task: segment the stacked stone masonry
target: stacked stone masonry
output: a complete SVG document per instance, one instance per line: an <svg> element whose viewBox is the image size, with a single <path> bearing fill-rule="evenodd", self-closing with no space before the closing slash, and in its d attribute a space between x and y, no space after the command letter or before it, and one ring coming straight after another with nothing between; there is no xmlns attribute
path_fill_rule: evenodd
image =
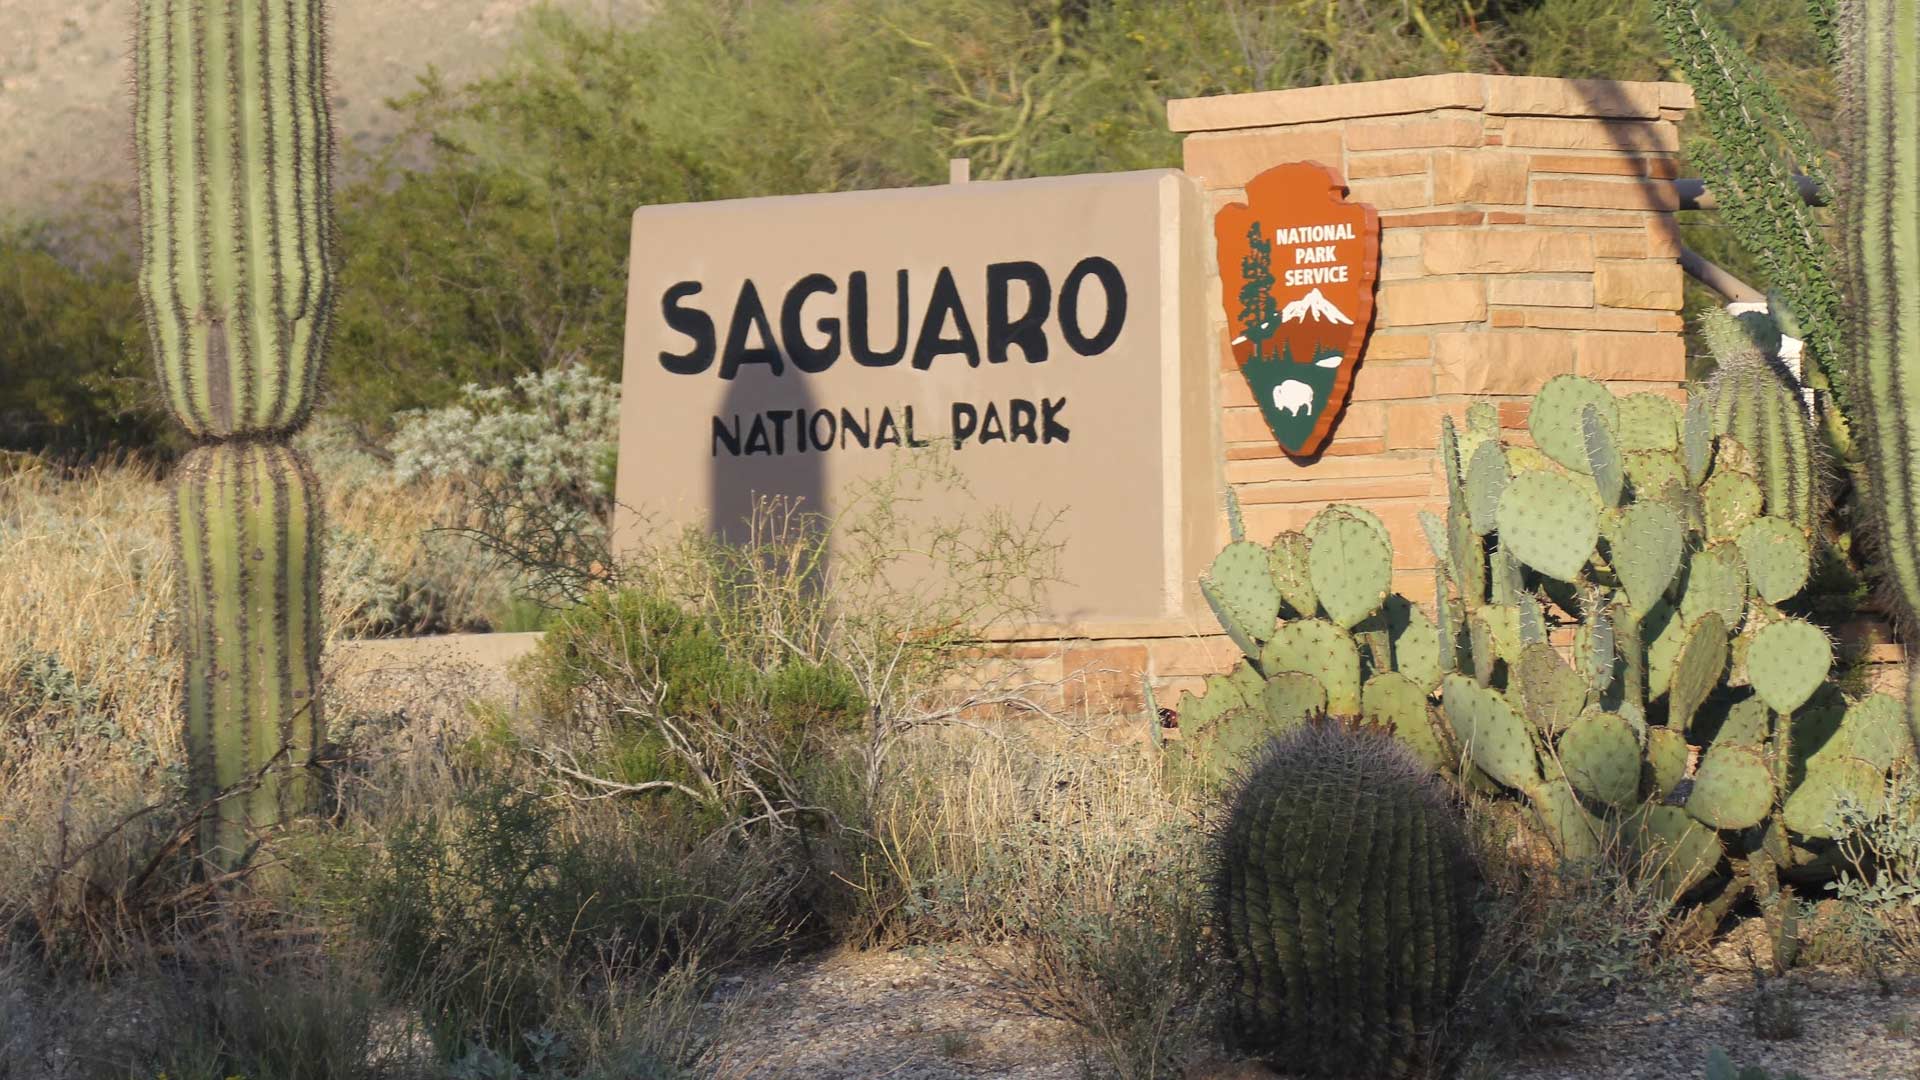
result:
<svg viewBox="0 0 1920 1080"><path fill-rule="evenodd" d="M1523 439L1530 397L1552 376L1573 371L1608 382L1621 392L1650 389L1679 396L1686 365L1674 180L1679 174L1677 122L1694 103L1683 85L1456 74L1171 102L1171 126L1185 134L1185 169L1202 183L1213 209L1245 198L1245 182L1276 163L1313 160L1346 182L1350 199L1375 206L1383 226L1374 329L1331 443L1316 461L1294 461L1279 451L1218 333L1226 480L1239 494L1250 534L1260 538L1298 526L1329 501L1359 503L1380 515L1396 538L1396 588L1423 601L1433 596L1432 558L1415 516L1444 498L1434 450L1441 415L1461 416L1472 399L1494 398L1512 435Z"/></svg>
<svg viewBox="0 0 1920 1080"><path fill-rule="evenodd" d="M1351 200L1375 206L1383 228L1374 326L1332 441L1314 461L1293 461L1277 447L1229 353L1224 312L1215 306L1225 481L1237 492L1252 539L1299 527L1330 501L1363 505L1384 520L1394 539L1396 589L1427 604L1435 590L1433 560L1416 515L1444 503L1445 487L1434 452L1442 415L1460 418L1471 400L1494 399L1508 436L1524 442L1531 396L1552 376L1573 371L1607 382L1619 393L1648 389L1681 398L1686 366L1674 179L1680 175L1678 122L1695 102L1685 85L1451 74L1170 102L1169 123L1185 137L1184 169L1204 186L1212 209L1243 199L1245 182L1275 164L1313 160L1344 180ZM1030 638L1025 647L1066 680L1065 706L1093 705L1112 694L1138 701L1139 673L1147 669L1170 696L1229 666L1238 654L1202 611L1186 625L1101 632L1100 640L1053 643Z"/></svg>

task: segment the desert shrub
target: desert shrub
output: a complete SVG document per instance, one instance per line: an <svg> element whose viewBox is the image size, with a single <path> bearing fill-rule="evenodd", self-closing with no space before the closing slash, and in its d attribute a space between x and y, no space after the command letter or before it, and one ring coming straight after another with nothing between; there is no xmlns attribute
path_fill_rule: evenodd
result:
<svg viewBox="0 0 1920 1080"><path fill-rule="evenodd" d="M1470 68L1487 61L1497 40L1452 6L1415 18L1400 6L1340 2L1337 19L1283 4L1235 8L1192 0L1089 4L1042 0L823 0L788 5L672 0L635 25L605 26L553 9L531 16L511 60L494 76L457 88L432 79L400 103L410 135L369 182L343 192L341 300L329 406L372 431L386 431L397 412L453 403L466 383L492 385L573 362L606 377L617 371L632 210L651 204L923 184L942 178L948 157L970 156L980 177L1006 178L1178 165L1178 137L1165 126L1166 98Z"/></svg>
<svg viewBox="0 0 1920 1080"><path fill-rule="evenodd" d="M536 696L565 738L546 752L554 761L603 748L606 733L629 727L656 733L688 777L644 790L674 793L708 807L757 806L752 817L784 830L802 820L834 822L839 812L802 792L801 773L833 773L830 787L870 805L899 741L920 728L952 724L994 709L1033 710L1020 674L980 663L976 635L1034 609L1035 599L1056 576L1050 515L1022 517L977 501L944 454L902 455L886 475L849 488L835 517L803 512L784 499L758 500L741 541L729 542L697 530L668 534L610 566L566 567L582 598L579 610L555 623L530 669ZM848 787L835 761L848 763L858 774ZM602 781L566 764L572 782ZM941 512L921 508L937 494Z"/></svg>
<svg viewBox="0 0 1920 1080"><path fill-rule="evenodd" d="M851 675L832 661L818 663L800 658L787 658L766 676L767 710L770 730L778 736L794 737L822 728L832 731L856 731L865 719L868 705Z"/></svg>
<svg viewBox="0 0 1920 1080"><path fill-rule="evenodd" d="M1884 950L1907 964L1920 964L1920 775L1911 767L1894 773L1880 806L1869 808L1849 800L1839 809L1844 831L1838 845L1848 866L1829 887L1846 906L1848 928L1871 950Z"/></svg>
<svg viewBox="0 0 1920 1080"><path fill-rule="evenodd" d="M494 629L512 603L516 576L457 530L469 512L472 489L489 478L448 468L404 477L395 474L392 451L363 437L336 418L323 418L301 434L296 443L309 457L321 479L327 510L327 535L322 576L323 599L333 635L351 637L396 636Z"/></svg>
<svg viewBox="0 0 1920 1080"><path fill-rule="evenodd" d="M1661 991L1686 969L1672 942L1672 901L1632 852L1609 847L1590 859L1568 860L1558 857L1530 823L1508 807L1477 797L1469 803L1469 823L1477 860L1490 886L1482 898L1479 922L1484 932L1460 998L1461 1008L1441 1037L1444 1056L1523 1044L1572 1021L1584 1008L1607 1001L1630 989Z"/></svg>
<svg viewBox="0 0 1920 1080"><path fill-rule="evenodd" d="M10 747L23 760L29 747L57 754L100 743L121 744L140 767L151 767L157 760L152 746L130 739L120 720L122 708L111 696L115 687L95 681L84 681L55 654L21 646L8 668L0 667L0 775L6 774Z"/></svg>
<svg viewBox="0 0 1920 1080"><path fill-rule="evenodd" d="M363 931L380 944L381 969L390 991L418 1006L441 1051L451 1059L490 1053L525 1063L568 1009L583 973L622 974L644 988L663 976L722 968L784 936L783 905L791 884L763 853L706 844L668 816L639 811L605 815L572 813L498 773L458 792L449 804L403 815L390 823L353 905Z"/></svg>
<svg viewBox="0 0 1920 1080"><path fill-rule="evenodd" d="M1198 828L1165 822L1154 834L1104 837L1090 829L1071 832L1050 856L1036 879L1024 882L1013 896L1028 907L1030 923L1022 943L1022 963L1003 978L1030 1009L1074 1024L1084 1069L1090 1074L1138 1080L1177 1076L1220 1035L1227 983L1203 921L1205 870ZM1120 873L1088 872L1109 859Z"/></svg>
<svg viewBox="0 0 1920 1080"><path fill-rule="evenodd" d="M863 722L867 706L849 673L830 661L791 655L761 667L736 641L722 637L709 620L639 588L600 590L557 619L527 663L526 677L538 708L556 729L567 733L566 745L549 752L577 779L590 774L629 790L670 792L690 799L711 827L743 819L769 821L777 826L814 827L829 812L807 793L811 782L833 773L824 763Z"/></svg>
<svg viewBox="0 0 1920 1080"><path fill-rule="evenodd" d="M0 477L0 615L0 777L19 785L25 769L47 777L73 761L111 759L114 772L143 776L171 755L177 736L167 723L177 671L170 631L174 569L163 508L164 492L148 469L136 466L67 471L48 466ZM9 816L4 788L0 788L0 816Z"/></svg>
<svg viewBox="0 0 1920 1080"><path fill-rule="evenodd" d="M936 183L953 155L973 158L977 175L1015 177L1178 165L1180 137L1166 128L1163 102L1173 98L1461 70L1658 79L1669 69L1645 0L1544 0L1538 3L1225 5L1197 0L1140 0L1095 4L1053 0L820 0L782 5L674 0L633 24L615 26L544 8L525 20L511 57L495 75L456 88L426 72L420 91L397 102L406 133L372 171L339 191L342 265L337 329L323 410L376 435L391 432L396 413L455 404L467 384L503 385L522 375L576 363L609 378L618 371L631 211L644 204ZM180 448L153 389L139 308L125 192L114 190L62 220L14 229L0 244L0 370L22 375L0 386L0 446ZM1721 0L1711 5L1805 116L1829 112L1833 91L1796 0ZM1690 245L1765 288L1748 256L1711 223L1687 230Z"/></svg>
<svg viewBox="0 0 1920 1080"><path fill-rule="evenodd" d="M618 422L618 390L614 384L576 366L517 377L512 386L464 386L457 404L402 415L389 445L391 482L404 490L440 484L458 501L456 511L440 525L447 540L467 545L474 554L513 571L515 592L540 600L578 601L583 591L573 584L572 568L611 564L608 539Z"/></svg>
<svg viewBox="0 0 1920 1080"><path fill-rule="evenodd" d="M266 1080L353 1080L405 1076L407 1028L379 1016L380 1002L371 981L352 963L241 946L234 933L224 933L196 948L183 938L167 963L117 970L111 979L61 979L30 963L10 963L5 942L0 940L0 1003L7 1021L0 1025L0 1078L31 1080L54 1076L88 1080L167 1077L171 1080ZM207 964L203 960L234 947L264 963Z"/></svg>
<svg viewBox="0 0 1920 1080"><path fill-rule="evenodd" d="M708 717L732 710L752 710L772 733L800 736L814 730L845 731L858 724L867 708L849 674L832 664L789 656L763 670L729 650L740 644L723 638L709 620L688 613L672 601L637 587L596 591L579 606L558 616L529 660L527 672L537 706L550 718L613 728L646 723L651 712L674 718Z"/></svg>
<svg viewBox="0 0 1920 1080"><path fill-rule="evenodd" d="M322 599L332 637L400 637L446 633L483 632L502 629L514 603L514 576L460 537L437 531L442 525L404 520L420 513L367 522L363 527L328 526L322 568ZM343 492L330 501L339 502L352 495Z"/></svg>
<svg viewBox="0 0 1920 1080"><path fill-rule="evenodd" d="M1203 808L1193 793L1164 786L1155 763L1132 747L1116 747L1086 733L957 730L921 732L904 744L866 822L870 838L847 871L859 902L844 924L853 940L898 944L1002 945L986 982L1019 1006L1071 1022L1089 1067L1130 1076L1172 1075L1191 1051L1213 1035L1219 980L1204 926Z"/></svg>
<svg viewBox="0 0 1920 1080"><path fill-rule="evenodd" d="M623 712L620 679L634 677L654 680L647 706L674 715L713 710L722 702L746 696L755 673L729 660L725 645L705 622L689 615L670 600L636 589L600 590L557 619L527 663L527 681L537 707L548 717L572 723L613 727L632 722Z"/></svg>
<svg viewBox="0 0 1920 1080"><path fill-rule="evenodd" d="M571 925L567 887L579 874L578 854L556 847L553 812L534 796L497 783L464 792L450 815L433 813L397 822L369 888L363 917L386 944L382 965L391 986L421 1000L429 1029L443 1048L459 1053L470 1043L514 1050L523 1033L540 1027L551 1008L537 956L561 948Z"/></svg>
<svg viewBox="0 0 1920 1080"><path fill-rule="evenodd" d="M323 590L329 594L328 607L343 612L346 619L340 629L346 637L376 636L381 629L416 624L408 603L409 593L399 568L370 536L331 525L325 529L322 580Z"/></svg>
<svg viewBox="0 0 1920 1080"><path fill-rule="evenodd" d="M0 449L24 449L69 455L99 453L117 448L172 448L181 442L167 431L167 420L148 391L150 375L130 247L124 241L87 244L87 252L75 251L76 241L99 241L100 236L64 236L75 231L91 234L99 222L81 213L69 221L0 229L0 373Z"/></svg>
<svg viewBox="0 0 1920 1080"><path fill-rule="evenodd" d="M354 1080L385 1075L395 1054L376 1040L379 999L365 978L340 965L324 964L315 970L280 970L254 974L227 968L203 973L199 979L162 982L153 988L160 1000L162 1030L155 1030L149 1046L134 1046L121 1050L143 1074L168 1076L169 1080L228 1080L233 1077L285 1080Z"/></svg>
<svg viewBox="0 0 1920 1080"><path fill-rule="evenodd" d="M490 482L523 498L559 498L581 513L583 527L610 511L611 490L605 483L606 465L617 438L619 394L617 386L581 367L564 367L518 377L508 386L465 385L454 405L396 416L398 427L388 444L394 477L402 484L424 479L449 479L459 482Z"/></svg>
<svg viewBox="0 0 1920 1080"><path fill-rule="evenodd" d="M0 476L0 732L0 862L12 869L0 877L0 934L32 942L35 963L101 969L146 946L145 939L198 903L188 895L136 926L119 913L173 893L172 865L146 872L154 853L172 835L183 778L177 723L178 658L172 632L174 571L163 508L164 492L146 466L107 466L71 470L47 465Z"/></svg>
<svg viewBox="0 0 1920 1080"><path fill-rule="evenodd" d="M683 971L675 971L660 979L640 986L617 987L610 993L571 996L558 1026L577 1064L577 1080L693 1080L707 1074L699 1068L708 1050L715 1044L718 1025L706 1002L708 981Z"/></svg>

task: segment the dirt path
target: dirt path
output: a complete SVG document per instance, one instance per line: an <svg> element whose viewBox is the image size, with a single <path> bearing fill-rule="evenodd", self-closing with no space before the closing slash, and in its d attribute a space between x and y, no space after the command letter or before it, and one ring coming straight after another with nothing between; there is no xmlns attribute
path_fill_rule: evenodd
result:
<svg viewBox="0 0 1920 1080"><path fill-rule="evenodd" d="M1068 1080L1082 1076L1073 1030L1066 1024L1022 1013L980 982L974 963L931 955L850 951L768 969L726 984L715 1007L737 1007L735 1034L719 1049L715 1077L775 1080L952 1080L989 1077L1025 1080ZM1795 972L1776 986L1803 1030L1797 1038L1768 1042L1755 1037L1750 1019L1754 995L1752 977L1736 972L1706 972L1682 1001L1630 995L1590 1015L1552 1047L1472 1073L1481 1080L1671 1080L1703 1076L1708 1047L1721 1046L1742 1066L1763 1065L1779 1080L1792 1070L1808 1080L1920 1080L1920 974L1899 977L1884 997L1870 981L1839 971ZM1209 1064L1189 1074L1216 1080L1279 1076L1260 1067Z"/></svg>
<svg viewBox="0 0 1920 1080"><path fill-rule="evenodd" d="M1801 1032L1795 1038L1771 1040L1757 1038L1752 1018L1757 997L1751 975L1727 972L1709 974L1700 980L1687 1000L1672 1003L1631 996L1589 1017L1566 1033L1564 1046L1512 1064L1502 1080L1665 1080L1702 1076L1708 1047L1721 1046L1738 1066L1762 1066L1777 1080L1794 1071L1809 1080L1920 1080L1920 976L1895 979L1891 994L1881 995L1871 981L1840 971L1796 971L1774 985L1773 998Z"/></svg>
<svg viewBox="0 0 1920 1080"><path fill-rule="evenodd" d="M958 964L907 952L843 952L780 966L723 985L721 998L739 1008L734 1036L719 1050L715 1078L812 1078L816 1080L954 1080L991 1077L1012 1080L1073 1080L1079 1076L1071 1029L1063 1023L1020 1013L1005 1007Z"/></svg>

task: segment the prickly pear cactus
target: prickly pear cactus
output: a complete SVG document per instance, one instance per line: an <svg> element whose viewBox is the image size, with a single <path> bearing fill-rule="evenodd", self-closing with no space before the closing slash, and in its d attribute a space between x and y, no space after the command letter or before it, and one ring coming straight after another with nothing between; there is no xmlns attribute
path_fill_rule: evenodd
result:
<svg viewBox="0 0 1920 1080"><path fill-rule="evenodd" d="M318 501L311 473L285 442L310 414L326 344L333 301L331 135L326 88L324 4L141 0L135 30L134 129L142 244L140 287L163 398L178 423L198 442L178 473L175 503L176 545L181 564L186 745L195 800L212 806L199 835L202 854L226 867L245 859L255 830L311 809L318 787L311 766L318 739Z"/></svg>
<svg viewBox="0 0 1920 1080"><path fill-rule="evenodd" d="M1450 740L1435 723L1429 698L1444 671L1442 631L1423 611L1390 593L1393 553L1385 525L1363 508L1335 504L1315 516L1300 533L1282 533L1266 545L1240 539L1222 550L1201 582L1202 590L1221 624L1246 657L1232 675L1210 680L1204 697L1185 694L1177 705L1178 737L1170 745L1177 772L1212 783L1223 781L1238 767L1257 738L1282 732L1318 714L1350 719L1368 715L1400 735L1417 754L1436 763L1451 758ZM1405 685L1375 686L1387 674Z"/></svg>
<svg viewBox="0 0 1920 1080"><path fill-rule="evenodd" d="M1877 698L1849 704L1827 689L1835 654L1824 631L1779 610L1807 585L1817 484L1804 415L1790 392L1762 368L1696 394L1685 413L1655 395L1634 395L1608 408L1600 386L1570 375L1550 380L1535 402L1530 423L1545 460L1535 458L1502 493L1499 526L1480 545L1451 543L1439 552L1450 592L1490 627L1543 611L1571 630L1574 679L1562 673L1553 649L1517 656L1497 633L1471 634L1472 674L1447 677L1442 710L1462 762L1527 799L1541 828L1570 856L1593 853L1611 841L1665 854L1661 881L1675 895L1720 891L1723 900L1751 886L1769 906L1785 912L1777 880L1818 874L1833 807L1845 796L1871 804L1895 758L1900 712ZM1858 730L1875 754L1851 754L1832 723L1803 721L1822 713L1844 717L1837 730ZM1481 598L1488 576L1509 578L1505 597ZM1503 558L1523 566L1517 587L1499 566ZM1737 435L1773 440L1756 454ZM1458 478L1472 508L1472 466ZM1773 397L1756 405L1735 399L1736 391ZM1651 799L1670 804L1651 817L1640 808ZM1685 856L1684 873L1671 870L1674 855Z"/></svg>
<svg viewBox="0 0 1920 1080"><path fill-rule="evenodd" d="M1233 991L1238 1037L1251 1050L1308 1075L1395 1077L1414 1071L1426 1035L1446 1016L1461 983L1473 936L1473 878L1460 824L1434 776L1400 744L1381 731L1316 721L1263 744L1230 793L1230 808L1215 840L1213 892L1217 933L1236 976Z"/></svg>
<svg viewBox="0 0 1920 1080"><path fill-rule="evenodd" d="M1459 431L1446 420L1437 446L1450 497L1446 512L1421 517L1440 572L1433 616L1394 595L1375 602L1392 562L1374 518L1355 507L1329 507L1302 531L1224 554L1215 580L1264 563L1273 579L1239 589L1258 598L1259 632L1240 626L1246 658L1234 674L1181 701L1179 750L1207 776L1226 777L1259 736L1298 728L1314 703L1393 733L1419 760L1482 790L1510 789L1526 801L1540 830L1571 858L1624 846L1655 856L1663 889L1728 904L1750 887L1769 905L1780 905L1779 880L1813 881L1831 870L1832 810L1848 798L1871 806L1889 769L1910 751L1899 704L1879 697L1849 703L1830 687L1834 648L1821 628L1782 611L1807 585L1813 537L1793 516L1807 507L1804 490L1761 480L1768 466L1727 430L1718 432L1704 392L1683 410L1667 398L1645 393L1618 399L1594 381L1563 375L1544 385L1530 415L1536 449L1502 444L1494 424ZM1299 588L1319 560L1318 588Z"/></svg>

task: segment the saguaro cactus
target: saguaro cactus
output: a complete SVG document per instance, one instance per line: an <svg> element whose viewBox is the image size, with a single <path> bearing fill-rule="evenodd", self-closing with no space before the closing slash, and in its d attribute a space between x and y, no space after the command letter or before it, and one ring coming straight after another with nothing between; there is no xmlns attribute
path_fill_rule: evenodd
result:
<svg viewBox="0 0 1920 1080"><path fill-rule="evenodd" d="M315 609L318 567L318 491L310 470L292 449L269 443L224 442L201 447L190 453L177 474L174 511L181 556L186 665L186 726L193 786L207 798L263 770L273 770L273 780L219 803L208 847L231 853L244 850L246 826L275 822L312 804L312 778L303 770L318 740L319 718L316 697L320 633Z"/></svg>
<svg viewBox="0 0 1920 1080"><path fill-rule="evenodd" d="M1850 339L1862 443L1871 489L1867 500L1880 538L1878 557L1883 575L1893 587L1908 632L1920 626L1920 0L1849 0L1841 5L1842 85L1848 88L1847 262L1852 324ZM1920 693L1908 694L1908 720L1920 747Z"/></svg>
<svg viewBox="0 0 1920 1080"><path fill-rule="evenodd" d="M257 779L254 789L225 798L201 831L202 850L224 864L245 857L248 827L270 824L310 806L315 788L309 770L319 731L317 491L310 470L285 442L311 411L332 308L331 129L324 84L325 16L322 0L139 0L135 38L135 137L142 239L141 291L161 389L173 416L198 442L176 477L175 530L182 572L181 636L185 657L186 741L194 794L203 802Z"/></svg>

